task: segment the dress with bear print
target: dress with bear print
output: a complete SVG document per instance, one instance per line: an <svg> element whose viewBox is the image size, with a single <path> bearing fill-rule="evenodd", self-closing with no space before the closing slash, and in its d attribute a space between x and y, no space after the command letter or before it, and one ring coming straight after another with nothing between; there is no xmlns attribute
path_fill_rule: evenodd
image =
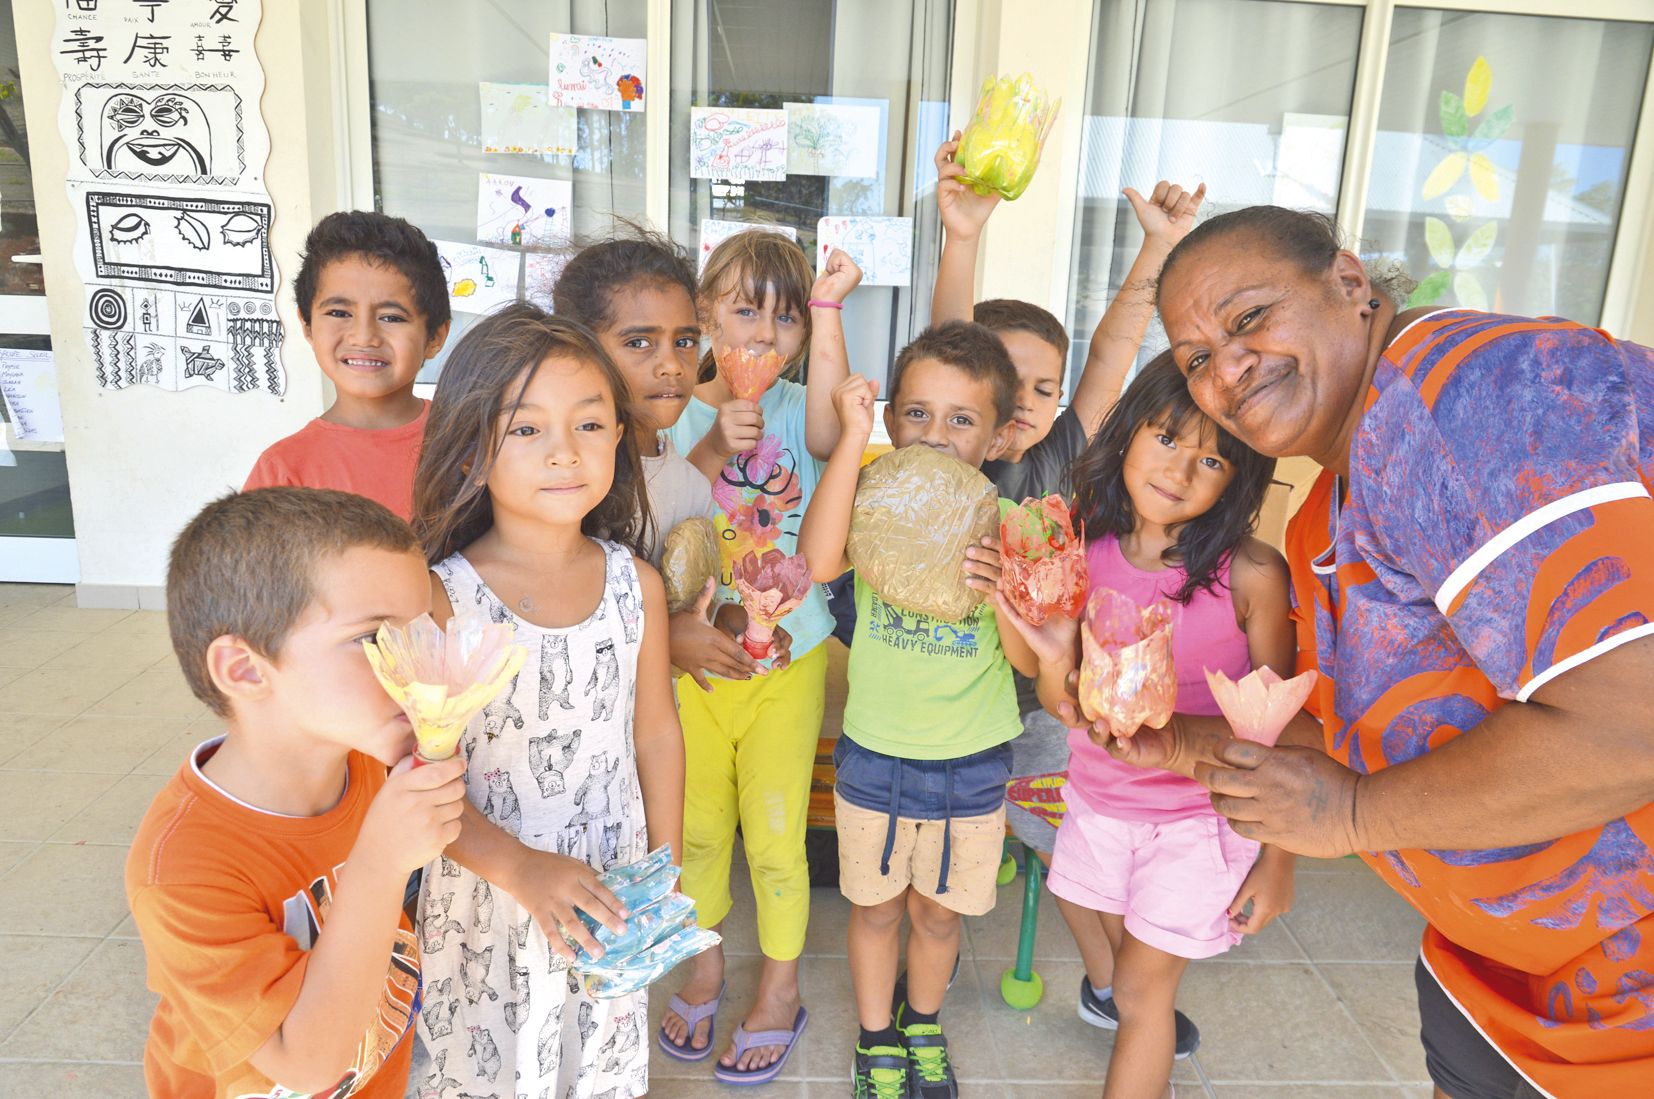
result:
<svg viewBox="0 0 1654 1099"><path fill-rule="evenodd" d="M634 685L643 625L641 589L630 552L614 543L600 542L605 552L604 596L591 616L575 626L552 629L525 622L502 603L458 553L434 567L455 610L480 608L495 621L510 623L530 655L509 690L474 719L459 744L467 759L468 797L489 820L530 847L579 859L600 871L636 860L647 852L647 832L633 744ZM442 1095L447 1084L478 1099L629 1099L648 1091L647 993L595 1001L550 946L532 916L505 892L443 856L425 868L419 908L425 987L418 1033L430 1056L430 1079L413 1081L416 1095Z"/></svg>

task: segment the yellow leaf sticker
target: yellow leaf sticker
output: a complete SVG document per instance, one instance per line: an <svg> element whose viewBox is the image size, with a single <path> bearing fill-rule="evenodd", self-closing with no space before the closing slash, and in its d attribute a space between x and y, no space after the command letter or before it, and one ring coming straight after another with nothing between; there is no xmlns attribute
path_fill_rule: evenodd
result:
<svg viewBox="0 0 1654 1099"><path fill-rule="evenodd" d="M1444 204L1447 212L1457 221L1464 221L1471 215L1473 207L1473 199L1465 195L1454 195L1446 197Z"/></svg>
<svg viewBox="0 0 1654 1099"><path fill-rule="evenodd" d="M1441 195L1456 183L1465 170L1468 156L1462 152L1453 152L1443 159L1430 173L1423 186L1422 197L1427 200Z"/></svg>
<svg viewBox="0 0 1654 1099"><path fill-rule="evenodd" d="M1492 79L1491 67L1484 56L1478 56L1468 72L1465 80L1463 102L1467 116L1473 117L1481 112L1487 102L1490 91Z"/></svg>
<svg viewBox="0 0 1654 1099"><path fill-rule="evenodd" d="M1471 181L1478 194L1487 201L1497 201L1499 197L1499 185L1493 162L1484 154L1478 153L1471 156L1469 163Z"/></svg>

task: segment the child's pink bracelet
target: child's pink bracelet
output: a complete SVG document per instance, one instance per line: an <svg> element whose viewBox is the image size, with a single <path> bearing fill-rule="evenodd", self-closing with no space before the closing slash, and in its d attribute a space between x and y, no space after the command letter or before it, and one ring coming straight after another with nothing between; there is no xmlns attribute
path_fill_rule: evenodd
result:
<svg viewBox="0 0 1654 1099"><path fill-rule="evenodd" d="M843 309L843 303L826 300L812 299L807 302L808 308L826 308L839 310Z"/></svg>

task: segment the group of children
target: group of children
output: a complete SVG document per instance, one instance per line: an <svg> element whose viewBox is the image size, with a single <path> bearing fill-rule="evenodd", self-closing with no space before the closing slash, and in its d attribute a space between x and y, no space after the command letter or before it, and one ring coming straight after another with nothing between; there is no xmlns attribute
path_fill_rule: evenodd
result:
<svg viewBox="0 0 1654 1099"><path fill-rule="evenodd" d="M1025 301L972 302L977 240L997 201L961 184L950 141L936 153L945 237L930 327L899 353L882 388L848 363L840 312L861 271L840 251L814 276L802 249L781 235L749 230L718 245L698 278L683 248L640 230L584 248L566 265L550 302L514 304L478 320L452 345L430 403L413 395L414 378L449 336L448 299L434 246L404 220L360 211L327 216L310 233L295 289L305 335L338 397L323 416L263 453L241 492L209 504L176 540L168 572L169 627L186 679L227 730L194 750L143 819L125 878L159 1003L144 1057L152 1094L174 1096L379 1096L622 1099L647 1092L650 1047L687 1062L715 1054L727 972L721 948L695 956L653 1036L644 994L594 999L571 968L576 946L602 953L582 917L619 931L630 914L597 875L670 843L702 925L717 928L731 911L730 873L737 830L752 880L761 968L749 1011L734 1026L711 1072L732 1085L778 1077L809 1019L798 979L810 905L804 826L834 626L823 583L843 575L855 488L880 401L892 447L928 446L986 473L1010 502L1054 492L1073 498L1088 541L1091 586L1174 600L1180 709L1215 714L1202 669L1292 668L1284 563L1250 535L1273 467L1202 417L1168 356L1155 358L1120 395L1152 314L1152 281L1203 197L1162 182L1148 198L1128 190L1146 239L1061 414L1068 339L1058 318ZM1085 960L1081 1017L1119 1031L1104 1088L1109 1099L1157 1099L1197 1035L1173 1004L1186 960L1222 952L1291 903L1291 860L1234 835L1193 780L1129 766L1051 714L1071 714L1077 625L1061 616L1033 628L998 593L999 547L989 538L956 563L985 600L958 623L890 607L858 576L843 731L834 754L840 887L852 905L848 951L860 1029L850 1064L855 1097L934 1099L959 1093L940 1009L957 963L961 919L993 908L1011 775L1068 766L1067 815L1054 837L1022 836L1051 866L1049 882ZM471 723L452 761L413 767L411 725L376 683L362 650L380 624L465 610L511 625L528 658L510 687ZM805 554L816 582L762 662L746 653L730 566L748 550ZM690 607L669 615L659 569L666 532L695 515L714 521L723 570ZM778 353L792 369L756 402L736 398L714 365L723 348ZM886 627L890 614L956 644L910 647Z"/></svg>

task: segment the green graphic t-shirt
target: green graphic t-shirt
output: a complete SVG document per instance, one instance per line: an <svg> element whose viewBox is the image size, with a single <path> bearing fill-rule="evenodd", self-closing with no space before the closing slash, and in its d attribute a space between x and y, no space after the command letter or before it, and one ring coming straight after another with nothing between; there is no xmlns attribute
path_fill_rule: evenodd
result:
<svg viewBox="0 0 1654 1099"><path fill-rule="evenodd" d="M947 760L976 753L1014 739L1022 728L1008 659L1001 644L994 611L987 603L980 604L959 621L944 621L885 602L858 574L855 581L856 629L848 665L849 688L843 720L844 729L857 744L878 753L906 759Z"/></svg>

